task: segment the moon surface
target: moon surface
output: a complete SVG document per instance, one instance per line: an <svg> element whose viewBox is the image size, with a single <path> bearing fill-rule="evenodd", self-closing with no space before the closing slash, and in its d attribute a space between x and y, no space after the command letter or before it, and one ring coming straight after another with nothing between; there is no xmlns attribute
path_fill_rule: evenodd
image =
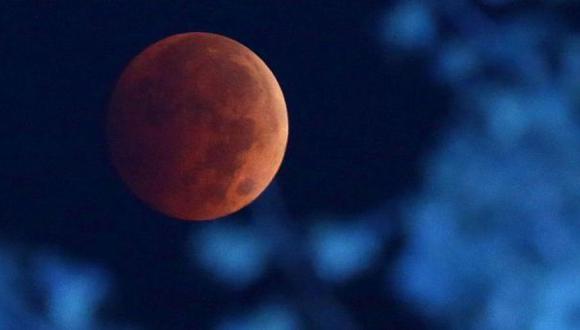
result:
<svg viewBox="0 0 580 330"><path fill-rule="evenodd" d="M286 149L288 134L287 110L282 91L274 75L263 61L252 51L236 41L220 35L196 32L173 35L151 45L131 61L122 74L113 92L107 117L107 132L113 164L125 183L137 197L155 209L171 217L186 220L207 220L226 216L248 205L264 191L279 169Z"/></svg>

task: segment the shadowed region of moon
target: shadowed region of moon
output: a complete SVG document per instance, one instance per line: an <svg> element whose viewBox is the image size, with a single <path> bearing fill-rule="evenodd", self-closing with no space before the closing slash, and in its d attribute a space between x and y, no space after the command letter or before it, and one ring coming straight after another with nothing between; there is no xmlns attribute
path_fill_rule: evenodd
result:
<svg viewBox="0 0 580 330"><path fill-rule="evenodd" d="M288 135L288 121L286 107L282 92L275 77L263 61L249 49L232 39L209 33L186 33L172 36L153 44L132 60L121 76L113 92L107 120L108 135L113 163L122 178L136 196L154 208L172 217L187 220L208 220L231 214L253 201L269 184L280 167L286 147Z"/></svg>

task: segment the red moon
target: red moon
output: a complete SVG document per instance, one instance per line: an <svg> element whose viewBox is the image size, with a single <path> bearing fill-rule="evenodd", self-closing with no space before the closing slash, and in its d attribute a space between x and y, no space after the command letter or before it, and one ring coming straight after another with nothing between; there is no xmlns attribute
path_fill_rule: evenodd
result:
<svg viewBox="0 0 580 330"><path fill-rule="evenodd" d="M137 197L153 208L169 216L184 220L209 220L225 216L239 210L257 198L270 183L280 167L286 148L288 136L288 123L287 110L282 91L275 77L266 64L252 51L236 41L223 36L207 33L184 33L168 37L151 45L132 60L122 74L113 92L107 117L107 132L113 164L125 183Z"/></svg>

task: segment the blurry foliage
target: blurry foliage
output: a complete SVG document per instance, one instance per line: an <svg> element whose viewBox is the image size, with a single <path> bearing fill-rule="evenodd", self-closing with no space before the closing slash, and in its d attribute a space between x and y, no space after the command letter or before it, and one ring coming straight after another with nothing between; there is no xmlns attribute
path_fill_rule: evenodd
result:
<svg viewBox="0 0 580 330"><path fill-rule="evenodd" d="M353 219L340 219L327 216L312 217L306 232L292 232L297 228L285 222L290 219L284 210L281 197L275 183L254 206L254 213L250 222L236 217L206 224L201 229L192 232L188 250L192 261L209 275L212 280L237 292L249 291L273 271L285 272L285 281L277 283L276 288L281 291L290 286L292 294L272 300L270 296L274 291L268 290L258 300L258 304L246 306L235 314L216 314L217 330L266 329L309 329L305 324L314 324L315 328L330 329L340 326L345 329L357 328L348 311L326 289L354 281L376 265L383 247L389 242L391 228L385 220L384 210L370 211Z"/></svg>
<svg viewBox="0 0 580 330"><path fill-rule="evenodd" d="M250 311L243 311L245 312L232 317L228 317L215 328L218 330L252 330L256 329L267 330L293 330L302 328L297 312L285 304L270 302L271 303L266 303Z"/></svg>
<svg viewBox="0 0 580 330"><path fill-rule="evenodd" d="M67 260L59 254L52 252L37 252L32 254L24 253L18 249L3 246L0 253L0 328L5 329L58 330L129 330L138 328L114 324L103 320L102 313L102 307L107 300L111 282L110 275L99 267L93 265L73 262Z"/></svg>
<svg viewBox="0 0 580 330"><path fill-rule="evenodd" d="M576 115L579 65L578 35L568 28L559 7L542 6L535 10L514 10L507 18L491 19L479 6L467 1L422 1L408 17L423 17L426 11L437 17L419 22L389 18L422 36L414 35L404 44L421 53L432 63L433 78L448 86L454 93L456 122L427 161L423 189L403 206L403 222L406 244L395 271L388 274L388 283L423 314L440 322L447 327L459 329L571 329L580 327L579 273L580 233L580 130ZM445 22L449 32L437 42L432 33L442 28L434 22ZM390 32L386 36L392 46L401 47L402 42ZM518 1L484 1L488 6L504 6ZM407 1L400 1L395 8L409 6ZM472 29L471 22L478 22L478 29ZM389 15L400 15L396 8ZM432 48L424 50L424 44L431 44Z"/></svg>
<svg viewBox="0 0 580 330"><path fill-rule="evenodd" d="M240 224L233 218L222 222L218 221L208 224L204 229L191 236L190 255L208 272L216 279L237 288L244 288L261 277L269 264L270 248L264 236L259 235L255 227Z"/></svg>

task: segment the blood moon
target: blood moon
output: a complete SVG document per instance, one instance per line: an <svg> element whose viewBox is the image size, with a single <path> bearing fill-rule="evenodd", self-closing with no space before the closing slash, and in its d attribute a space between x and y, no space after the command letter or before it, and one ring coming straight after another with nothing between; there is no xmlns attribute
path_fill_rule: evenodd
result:
<svg viewBox="0 0 580 330"><path fill-rule="evenodd" d="M274 75L263 61L252 51L236 41L223 36L207 33L184 33L168 37L151 45L131 61L120 77L113 92L107 117L107 132L113 164L124 181L137 197L162 213L182 220L208 220L231 214L252 202L269 184L280 167L286 149L288 134L288 120L286 106L281 89Z"/></svg>

